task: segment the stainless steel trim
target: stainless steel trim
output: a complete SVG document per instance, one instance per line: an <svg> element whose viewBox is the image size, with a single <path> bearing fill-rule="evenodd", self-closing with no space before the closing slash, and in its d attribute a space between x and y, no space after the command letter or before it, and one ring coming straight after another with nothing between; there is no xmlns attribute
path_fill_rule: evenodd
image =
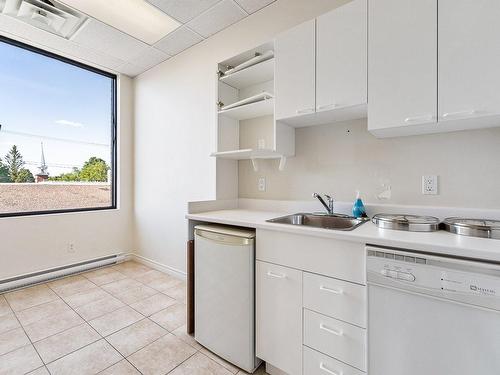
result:
<svg viewBox="0 0 500 375"><path fill-rule="evenodd" d="M254 238L250 238L240 237L233 235L224 234L211 231L203 229L195 229L195 235L221 244L239 246L245 246L250 245L254 243Z"/></svg>
<svg viewBox="0 0 500 375"><path fill-rule="evenodd" d="M405 231L420 232L429 232L438 231L440 222L438 218L430 216L402 215L382 214L377 214L372 218L372 222L380 228Z"/></svg>
<svg viewBox="0 0 500 375"><path fill-rule="evenodd" d="M495 220L473 219L451 217L445 219L442 224L444 229L449 232L459 235L483 238L500 239L500 221Z"/></svg>

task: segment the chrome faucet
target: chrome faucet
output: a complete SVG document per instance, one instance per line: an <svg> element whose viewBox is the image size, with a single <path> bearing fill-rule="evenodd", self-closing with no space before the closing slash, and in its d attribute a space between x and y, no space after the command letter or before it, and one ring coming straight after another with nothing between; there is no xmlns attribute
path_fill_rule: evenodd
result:
<svg viewBox="0 0 500 375"><path fill-rule="evenodd" d="M329 215L333 215L334 211L333 212L333 207L334 199L330 195L324 194L324 195L328 202L328 205L325 201L321 195L317 193L313 193L312 197L315 198L317 198L324 207Z"/></svg>

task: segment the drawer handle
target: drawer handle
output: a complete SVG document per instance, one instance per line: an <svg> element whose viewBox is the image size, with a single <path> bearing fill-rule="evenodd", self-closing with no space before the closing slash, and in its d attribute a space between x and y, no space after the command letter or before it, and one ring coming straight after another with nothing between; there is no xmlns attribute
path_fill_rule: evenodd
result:
<svg viewBox="0 0 500 375"><path fill-rule="evenodd" d="M321 362L319 368L323 371L331 375L341 375L343 374L342 370L341 372L337 372L329 369L325 366L323 362Z"/></svg>
<svg viewBox="0 0 500 375"><path fill-rule="evenodd" d="M453 112L444 113L442 116L443 119L454 118L458 118L470 116L471 116L477 113L476 112L475 110L467 110L463 111Z"/></svg>
<svg viewBox="0 0 500 375"><path fill-rule="evenodd" d="M338 330L331 328L328 327L321 323L319 327L321 329L329 333L333 334L337 336L343 336L343 332L342 330Z"/></svg>
<svg viewBox="0 0 500 375"><path fill-rule="evenodd" d="M317 108L316 109L320 111L322 110L333 109L339 106L336 104L327 104L325 105L321 105L317 106Z"/></svg>
<svg viewBox="0 0 500 375"><path fill-rule="evenodd" d="M406 123L426 121L430 121L433 120L434 116L430 115L421 115L423 116L408 117L404 120Z"/></svg>
<svg viewBox="0 0 500 375"><path fill-rule="evenodd" d="M344 291L341 289L335 289L331 288L321 285L319 289L323 291L324 291L335 294L340 295L344 294Z"/></svg>
<svg viewBox="0 0 500 375"><path fill-rule="evenodd" d="M276 278L280 278L281 279L286 278L286 275L284 274L278 274L271 271L268 271L267 274L268 276Z"/></svg>
<svg viewBox="0 0 500 375"><path fill-rule="evenodd" d="M316 110L313 108L307 108L303 109L300 109L296 110L296 114L303 114L312 113Z"/></svg>

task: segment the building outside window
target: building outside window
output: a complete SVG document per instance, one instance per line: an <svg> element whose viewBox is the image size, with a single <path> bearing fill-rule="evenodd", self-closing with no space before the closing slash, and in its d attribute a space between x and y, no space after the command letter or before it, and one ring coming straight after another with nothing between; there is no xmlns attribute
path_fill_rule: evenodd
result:
<svg viewBox="0 0 500 375"><path fill-rule="evenodd" d="M116 208L116 76L8 39L0 37L0 216L13 216Z"/></svg>

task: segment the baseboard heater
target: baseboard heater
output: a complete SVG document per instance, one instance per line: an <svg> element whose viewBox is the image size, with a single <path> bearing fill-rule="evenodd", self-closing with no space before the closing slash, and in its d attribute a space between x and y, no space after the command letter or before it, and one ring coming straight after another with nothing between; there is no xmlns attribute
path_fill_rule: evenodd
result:
<svg viewBox="0 0 500 375"><path fill-rule="evenodd" d="M24 275L2 280L0 282L0 293L2 293L46 282L52 280L94 269L113 264L119 263L125 260L125 254L117 254L115 255L109 256L73 264Z"/></svg>

